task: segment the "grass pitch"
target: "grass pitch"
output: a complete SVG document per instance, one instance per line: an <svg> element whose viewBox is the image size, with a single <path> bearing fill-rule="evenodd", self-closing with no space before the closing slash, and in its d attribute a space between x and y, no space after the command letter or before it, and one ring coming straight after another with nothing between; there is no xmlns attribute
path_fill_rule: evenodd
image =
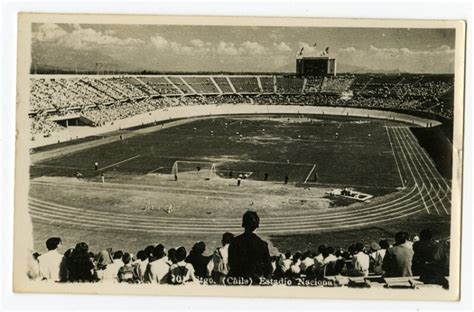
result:
<svg viewBox="0 0 474 312"><path fill-rule="evenodd" d="M129 138L125 135L123 140L94 147L57 158L34 164L31 169L31 176L74 176L76 172L80 172L87 178L96 178L103 174L117 173L135 175L144 175L152 173L170 174L173 163L177 160L211 162L216 164L218 175L229 177L230 173L251 172L249 179L263 181L266 173L268 181L283 182L287 175L289 183L313 182L355 187L394 188L401 185L389 141L384 127L384 122L358 119L271 117L264 118L248 117L236 117L199 120L171 128L164 128L158 131ZM98 172L94 167L95 162L100 163ZM316 169L309 175L314 164Z"/></svg>

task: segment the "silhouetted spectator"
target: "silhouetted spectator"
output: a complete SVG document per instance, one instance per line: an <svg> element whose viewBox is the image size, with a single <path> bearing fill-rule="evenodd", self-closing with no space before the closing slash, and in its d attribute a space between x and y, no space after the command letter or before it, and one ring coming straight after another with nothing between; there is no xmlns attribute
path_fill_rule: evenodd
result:
<svg viewBox="0 0 474 312"><path fill-rule="evenodd" d="M72 252L69 261L68 269L69 271L69 280L72 282L90 282L94 280L95 273L94 270L94 266L91 260L90 261L88 246L85 242L80 242L82 243L78 243Z"/></svg>
<svg viewBox="0 0 474 312"><path fill-rule="evenodd" d="M210 256L204 256L203 254L205 251L206 246L204 242L201 241L194 244L188 256L185 261L192 264L195 272L195 276L199 278L204 278L208 277L207 269L207 265L208 265L211 258Z"/></svg>
<svg viewBox="0 0 474 312"><path fill-rule="evenodd" d="M413 274L418 276L425 275L431 275L435 272L429 272L433 270L434 254L436 250L436 245L432 238L432 234L429 229L425 229L420 232L419 237L421 239L413 244L413 251L414 251L412 268Z"/></svg>
<svg viewBox="0 0 474 312"><path fill-rule="evenodd" d="M248 211L243 215L242 226L245 230L244 233L234 238L229 247L229 268L230 266L229 276L236 277L250 278L253 283L258 283L260 277L270 277L272 270L269 252L267 243L253 233L259 226L259 218L256 212L252 211Z"/></svg>

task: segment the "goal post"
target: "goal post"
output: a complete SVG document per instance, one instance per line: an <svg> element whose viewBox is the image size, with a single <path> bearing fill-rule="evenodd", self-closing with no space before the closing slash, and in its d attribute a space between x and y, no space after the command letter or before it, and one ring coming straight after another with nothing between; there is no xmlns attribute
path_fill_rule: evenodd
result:
<svg viewBox="0 0 474 312"><path fill-rule="evenodd" d="M216 175L216 167L215 163L210 162L196 161L184 161L178 160L173 163L171 174L177 179L179 178L199 180L208 180L213 179Z"/></svg>

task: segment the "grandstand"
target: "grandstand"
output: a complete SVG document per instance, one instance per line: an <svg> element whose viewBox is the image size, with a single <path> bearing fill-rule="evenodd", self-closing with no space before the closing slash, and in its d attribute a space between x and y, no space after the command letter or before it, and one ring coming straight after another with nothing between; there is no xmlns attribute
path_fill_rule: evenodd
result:
<svg viewBox="0 0 474 312"><path fill-rule="evenodd" d="M102 78L95 76L62 76L56 77L31 75L30 117L38 116L33 120L35 135L45 129L45 134L52 133L48 122L42 122L42 127L34 120L46 119L50 116L63 115L67 112L84 112L90 110L87 114L92 115L94 110L103 111L99 106L130 101L138 101L136 105L141 106L139 102L150 97L154 98L197 95L206 96L209 101L216 103L232 102L228 95L232 94L247 97L257 104L273 104L279 101L288 104L325 105L373 107L388 109L403 109L432 112L452 119L452 107L453 77L448 75L341 75L333 77L323 77L299 78L295 76L129 76L106 76ZM353 98L349 101L340 98L343 93L350 93ZM190 100L182 99L179 105L187 105ZM156 107L162 107L166 101L161 100L162 104L156 103ZM280 94L286 97L274 97L273 94ZM62 128L55 127L53 132Z"/></svg>

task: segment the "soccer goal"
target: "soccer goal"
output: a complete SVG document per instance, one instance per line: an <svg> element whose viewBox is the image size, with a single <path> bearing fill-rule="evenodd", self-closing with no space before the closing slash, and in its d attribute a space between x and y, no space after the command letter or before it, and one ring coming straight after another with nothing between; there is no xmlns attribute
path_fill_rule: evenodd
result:
<svg viewBox="0 0 474 312"><path fill-rule="evenodd" d="M180 160L174 162L171 173L175 179L179 179L183 178L185 179L210 180L216 176L216 166L213 162L190 161L178 161Z"/></svg>

